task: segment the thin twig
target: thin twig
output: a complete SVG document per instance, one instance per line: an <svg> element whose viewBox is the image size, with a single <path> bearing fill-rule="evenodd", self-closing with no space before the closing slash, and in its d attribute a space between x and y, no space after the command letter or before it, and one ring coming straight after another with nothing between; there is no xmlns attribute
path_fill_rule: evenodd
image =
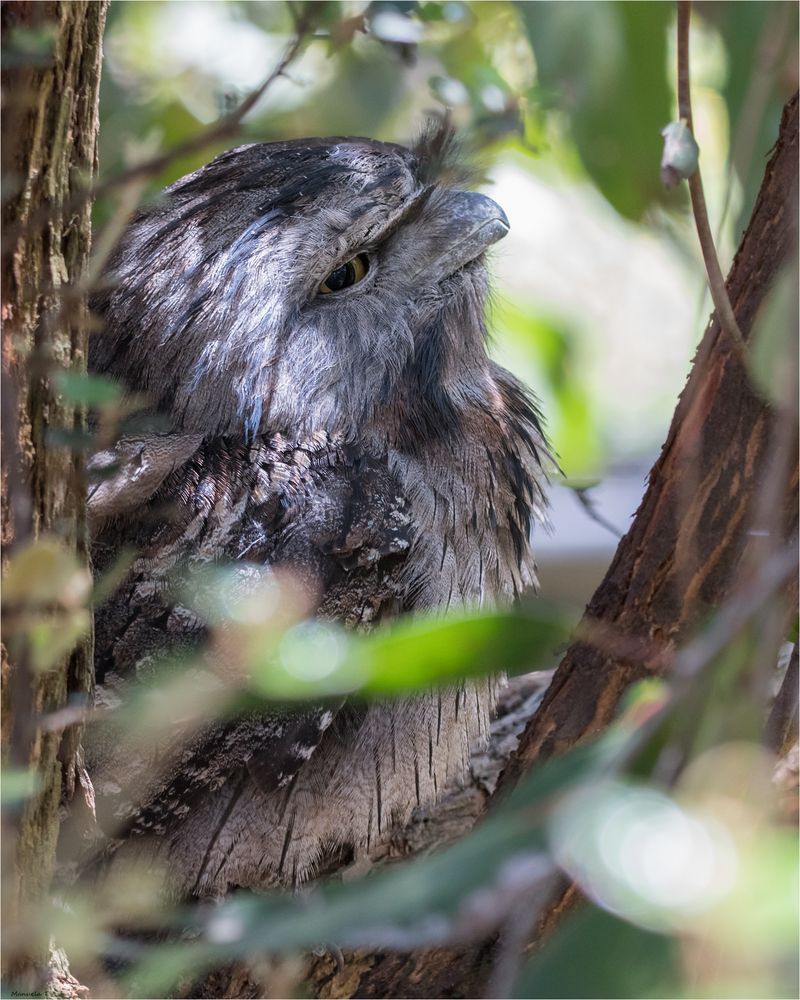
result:
<svg viewBox="0 0 800 1000"><path fill-rule="evenodd" d="M728 295L724 277L719 262L709 221L699 165L688 180L693 213L712 298L720 325L728 336L732 346L742 363L747 365L747 349L744 338L738 324ZM689 31L691 12L691 0L677 0L677 72L679 115L689 130L693 131L690 86L689 53Z"/></svg>
<svg viewBox="0 0 800 1000"><path fill-rule="evenodd" d="M597 502L590 494L589 487L569 487L589 518L596 523L608 531L618 540L622 538L624 533L602 515L597 508Z"/></svg>
<svg viewBox="0 0 800 1000"><path fill-rule="evenodd" d="M308 37L313 20L314 4L307 3L300 14L294 17L296 32L279 62L262 83L254 90L231 112L201 132L166 151L123 170L98 184L91 184L80 188L65 201L60 209L65 216L75 211L88 201L135 182L142 182L154 178L176 161L237 133L242 120L297 57ZM33 213L23 225L4 236L4 245L12 244L50 222L52 209L46 205L43 210Z"/></svg>
<svg viewBox="0 0 800 1000"><path fill-rule="evenodd" d="M296 33L280 61L260 86L253 91L231 112L215 124L167 151L130 167L90 190L88 195L94 198L118 187L139 179L148 179L157 175L176 160L192 154L236 133L242 120L279 77L283 76L286 70L298 55L307 37L311 22L309 4L300 16L295 19Z"/></svg>

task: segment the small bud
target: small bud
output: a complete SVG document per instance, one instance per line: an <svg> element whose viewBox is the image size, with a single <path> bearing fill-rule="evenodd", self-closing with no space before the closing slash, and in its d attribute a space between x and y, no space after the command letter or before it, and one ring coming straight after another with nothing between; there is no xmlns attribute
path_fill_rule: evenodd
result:
<svg viewBox="0 0 800 1000"><path fill-rule="evenodd" d="M688 127L685 119L669 123L660 133L664 138L664 147L661 161L660 174L662 182L667 189L673 189L681 180L688 179L698 167L699 147L691 131Z"/></svg>

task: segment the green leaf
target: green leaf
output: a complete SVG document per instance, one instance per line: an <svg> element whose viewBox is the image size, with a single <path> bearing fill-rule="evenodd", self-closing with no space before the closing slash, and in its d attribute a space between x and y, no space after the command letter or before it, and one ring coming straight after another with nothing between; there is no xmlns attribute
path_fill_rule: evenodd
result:
<svg viewBox="0 0 800 1000"><path fill-rule="evenodd" d="M4 768L0 774L0 801L4 805L9 805L20 802L36 794L41 786L41 779L39 774L35 769L27 770L12 768Z"/></svg>
<svg viewBox="0 0 800 1000"><path fill-rule="evenodd" d="M75 554L57 539L44 536L16 552L8 563L3 581L3 605L18 604L30 606L58 603L66 607L73 608L83 605L87 600L92 582L87 569L78 560Z"/></svg>
<svg viewBox="0 0 800 1000"><path fill-rule="evenodd" d="M119 383L108 377L83 373L75 371L64 370L54 373L53 382L57 390L71 402L97 408L113 405L118 403L122 397L123 391Z"/></svg>
<svg viewBox="0 0 800 1000"><path fill-rule="evenodd" d="M109 567L96 577L91 596L91 602L94 607L98 607L111 596L126 578L137 556L136 550L132 548L122 548L118 553Z"/></svg>
<svg viewBox="0 0 800 1000"><path fill-rule="evenodd" d="M459 680L463 678L501 672L520 673L551 664L556 649L567 638L569 627L566 616L539 603L535 607L514 613L410 618L390 627L381 628L367 636L355 634L331 623L303 622L288 630L275 649L273 635L255 631L248 639L254 688L267 697L279 700L348 694L356 691L367 696L397 695Z"/></svg>
<svg viewBox="0 0 800 1000"><path fill-rule="evenodd" d="M39 26L29 27L20 25L10 28L6 37L5 32L2 53L2 64L8 68L18 66L45 66L50 65L59 29L56 23L48 22Z"/></svg>
<svg viewBox="0 0 800 1000"><path fill-rule="evenodd" d="M564 318L543 315L533 306L507 300L498 306L496 320L498 331L495 355L500 362L537 387L546 416L548 437L566 478L585 484L588 479L596 478L605 458L605 449L601 439L602 414L594 404L587 390L585 376L586 366L593 363L578 332Z"/></svg>
<svg viewBox="0 0 800 1000"><path fill-rule="evenodd" d="M670 4L643 2L595 2L521 3L519 9L535 54L539 86L553 93L566 116L565 123L572 134L585 168L605 197L623 215L638 221L650 204L662 198L659 177L659 136L663 123L671 118L671 94L667 77L667 31L674 13Z"/></svg>
<svg viewBox="0 0 800 1000"><path fill-rule="evenodd" d="M552 998L631 998L635 1000L681 996L680 959L677 944L670 938L640 929L591 906L569 919L557 931L537 956L528 962L522 970L512 993L515 998L543 997Z"/></svg>
<svg viewBox="0 0 800 1000"><path fill-rule="evenodd" d="M80 428L49 427L46 431L46 442L51 447L64 447L76 453L82 453L88 451L92 448L94 441L93 435L87 430Z"/></svg>
<svg viewBox="0 0 800 1000"><path fill-rule="evenodd" d="M764 164L777 137L784 103L795 89L786 77L786 66L794 64L798 22L797 5L779 0L737 0L737 3L710 3L702 6L702 19L712 23L720 33L726 47L728 69L721 92L727 106L730 128L733 166L743 189L738 215L733 224L733 232L738 235L745 229L762 182Z"/></svg>
<svg viewBox="0 0 800 1000"><path fill-rule="evenodd" d="M44 672L56 666L62 658L72 651L83 636L89 633L91 620L88 610L78 609L68 613L38 618L28 626L27 634L31 656L31 665L37 672Z"/></svg>
<svg viewBox="0 0 800 1000"><path fill-rule="evenodd" d="M750 371L754 384L772 404L787 405L791 403L789 396L792 390L792 372L797 364L797 260L792 264L783 268L779 273L756 315L751 336L751 349L749 353Z"/></svg>

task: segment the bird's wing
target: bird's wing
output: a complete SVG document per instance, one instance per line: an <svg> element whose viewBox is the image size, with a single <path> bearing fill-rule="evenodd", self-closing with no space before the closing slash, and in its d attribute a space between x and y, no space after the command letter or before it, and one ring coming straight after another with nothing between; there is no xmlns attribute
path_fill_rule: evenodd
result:
<svg viewBox="0 0 800 1000"><path fill-rule="evenodd" d="M291 574L316 614L362 627L398 612L402 599L395 582L411 540L409 511L385 459L357 455L322 434L298 446L274 437L252 445L221 439L207 443L191 435L126 443L91 464L104 470L91 492L95 526L93 556L100 571L110 566L121 548L129 547L139 553L124 581L96 613L96 665L99 704L110 707L135 701L165 653L190 653L209 637L205 621L181 603L179 595L186 573L229 562L236 601L241 602L276 571ZM112 725L98 725L89 746L97 788L98 810L114 828L162 833L189 811L193 796L220 786L242 767L263 791L272 793L287 785L315 749L340 707L327 703L291 712L252 711L233 720L198 727L176 724L173 739L142 740L136 731L122 738ZM232 668L215 646L211 665L218 676ZM126 495L126 483L135 489L135 504Z"/></svg>

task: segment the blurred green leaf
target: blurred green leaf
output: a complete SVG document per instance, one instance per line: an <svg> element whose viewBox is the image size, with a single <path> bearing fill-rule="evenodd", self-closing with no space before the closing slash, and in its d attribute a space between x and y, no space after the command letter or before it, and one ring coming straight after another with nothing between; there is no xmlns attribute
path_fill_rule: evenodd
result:
<svg viewBox="0 0 800 1000"><path fill-rule="evenodd" d="M646 785L610 780L579 789L556 808L550 820L551 849L563 869L578 883L583 892L602 906L652 931L677 931L730 896L736 880L740 857L730 832L714 818L682 807L665 793Z"/></svg>
<svg viewBox="0 0 800 1000"><path fill-rule="evenodd" d="M444 4L433 0L429 0L429 2L423 2L418 5L418 17L424 22L435 22L443 20L444 16Z"/></svg>
<svg viewBox="0 0 800 1000"><path fill-rule="evenodd" d="M511 996L517 998L545 997L554 999L594 998L598 1000L628 998L634 1000L682 996L678 944L668 937L643 930L591 906L569 918L555 932L549 943L522 970Z"/></svg>
<svg viewBox="0 0 800 1000"><path fill-rule="evenodd" d="M112 564L96 575L90 601L94 607L99 606L112 595L127 576L136 558L137 552L130 548L122 548L116 556Z"/></svg>
<svg viewBox="0 0 800 1000"><path fill-rule="evenodd" d="M4 805L10 805L21 802L37 793L42 785L39 773L35 770L25 770L13 768L3 768L0 774L0 801Z"/></svg>
<svg viewBox="0 0 800 1000"><path fill-rule="evenodd" d="M53 377L53 382L57 390L70 402L98 408L116 404L121 400L124 391L118 382L105 376L82 373L75 371L62 370L55 373Z"/></svg>
<svg viewBox="0 0 800 1000"><path fill-rule="evenodd" d="M30 623L26 631L31 658L31 665L34 670L44 672L59 664L63 657L74 649L79 640L90 631L91 623L90 613L85 609L78 609L65 614L40 617Z"/></svg>
<svg viewBox="0 0 800 1000"><path fill-rule="evenodd" d="M262 644L268 655L262 658L258 631L250 640L250 666L253 673L253 685L262 695L279 700L348 694L354 691L371 696L397 695L474 676L500 672L521 673L551 663L555 649L567 638L570 626L565 616L539 604L522 612L439 618L422 617L404 620L366 636L350 632L331 623L303 622L287 631L274 653L272 642Z"/></svg>
<svg viewBox="0 0 800 1000"><path fill-rule="evenodd" d="M48 66L51 62L59 27L51 21L38 26L15 25L5 32L3 38L2 59L3 65L7 68L19 66Z"/></svg>
<svg viewBox="0 0 800 1000"><path fill-rule="evenodd" d="M533 2L520 4L520 12L536 57L538 83L555 94L559 107L567 113L566 124L575 141L587 172L617 211L634 220L640 219L647 208L662 197L659 178L660 130L672 116L671 93L667 77L667 33L674 11L667 3L562 0L557 3Z"/></svg>
<svg viewBox="0 0 800 1000"><path fill-rule="evenodd" d="M595 476L604 463L605 452L599 431L600 421L589 397L585 382L581 375L582 364L590 361L585 355L585 342L567 322L556 317L542 315L532 306L506 300L498 306L496 320L501 336L498 340L498 358L537 387L546 419L547 433L560 466L568 480L584 485Z"/></svg>
<svg viewBox="0 0 800 1000"><path fill-rule="evenodd" d="M172 985L176 977L240 955L291 952L331 942L343 947L378 946L403 941L432 941L451 932L455 923L468 933L482 910L491 915L490 899L494 894L499 907L515 887L533 891L523 880L530 877L535 884L541 871L543 839L538 831L550 802L580 781L605 767L617 741L615 737L584 745L550 761L525 778L506 801L474 831L432 857L418 858L355 882L322 885L299 897L242 894L213 909L199 924L205 928L203 940L152 950L131 974L138 995L157 996Z"/></svg>
<svg viewBox="0 0 800 1000"><path fill-rule="evenodd" d="M751 349L749 355L751 375L756 386L772 404L790 405L792 401L789 397L792 390L793 372L797 364L798 305L797 296L797 260L780 271L756 316L750 339Z"/></svg>
<svg viewBox="0 0 800 1000"><path fill-rule="evenodd" d="M83 428L48 427L46 431L46 442L51 447L61 447L66 448L76 453L82 453L91 449L95 440L91 432Z"/></svg>
<svg viewBox="0 0 800 1000"><path fill-rule="evenodd" d="M722 35L727 52L728 71L721 91L729 114L733 165L744 190L738 215L732 227L736 237L743 231L751 214L762 179L764 161L777 136L783 104L797 86L788 79L787 66L795 64L798 21L797 5L783 0L736 0L736 2L703 4L702 18L712 23Z"/></svg>
<svg viewBox="0 0 800 1000"><path fill-rule="evenodd" d="M705 929L708 936L724 947L739 955L747 954L753 959L764 961L772 958L781 962L787 970L791 964L797 970L797 947L800 918L798 911L800 884L796 830L762 827L756 837L750 837L742 847L738 876L732 894L711 915Z"/></svg>
<svg viewBox="0 0 800 1000"><path fill-rule="evenodd" d="M76 555L57 539L44 536L16 552L8 562L3 580L3 604L40 605L59 603L65 607L74 608L86 603L90 590L91 579L87 569L78 560Z"/></svg>

